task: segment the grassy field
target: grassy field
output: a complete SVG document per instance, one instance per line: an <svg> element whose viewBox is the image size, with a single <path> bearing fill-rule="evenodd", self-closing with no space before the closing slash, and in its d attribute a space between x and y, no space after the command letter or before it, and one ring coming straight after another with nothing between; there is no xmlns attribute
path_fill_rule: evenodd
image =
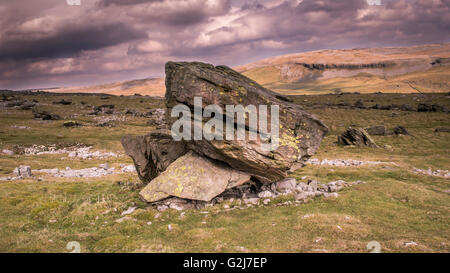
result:
<svg viewBox="0 0 450 273"><path fill-rule="evenodd" d="M76 241L80 243L82 252L368 252L367 244L372 241L380 242L382 252L450 252L450 179L413 173L413 168L450 169L450 133L434 133L435 127L450 127L449 113L426 113L395 111L327 108L310 110L331 128L315 157L321 159L350 159L394 162L373 166L352 167L306 166L292 175L299 179L304 176L324 182L340 179L347 181L361 180L367 182L342 190L338 199L316 198L309 203L296 206L277 206L275 204L294 199L289 196L275 200L269 205L225 211L221 204L201 210L189 210L184 213L172 210L164 211L156 218L158 211L141 201L138 196L140 187L136 174L111 175L100 178L78 178L74 179L45 177L40 182L36 178L14 181L0 181L0 252L70 252L66 248L67 242ZM115 111L122 112L126 109L135 109L142 112L162 105L163 101L145 97L113 97L105 101L99 96L39 96L21 96L29 100L35 99L44 105L40 107L60 115L65 119L58 121L40 121L32 119L31 111L7 109L0 110L0 149L12 149L15 145L50 144L70 145L76 143L92 145L94 150L109 151L124 154L119 139L126 134L141 135L151 130L144 118L117 115L114 128L95 127L97 120L111 115L97 117L85 116L89 109L82 109L80 102L84 101L91 105L115 104ZM420 102L438 102L450 108L450 97L446 94L361 94L339 96L332 95L298 96L293 98L298 104L354 102L360 99L366 104L409 104L413 106ZM66 155L8 156L1 154L0 159L0 177L10 176L14 168L21 164L30 165L33 169L70 167L74 169L91 167L106 162L113 166L133 163L127 156L104 160L60 159ZM393 149L357 148L344 148L336 144L336 138L349 126L362 127L379 124L392 128L400 124L407 128L411 136L379 136L374 138L380 146L389 145ZM132 205L139 208L124 221L118 223L121 213ZM77 120L86 126L76 128L64 128L64 120ZM73 104L67 106L51 104L61 98L72 99ZM31 129L16 129L13 125L27 126ZM118 184L118 180L137 183ZM404 246L413 240L417 245Z"/></svg>

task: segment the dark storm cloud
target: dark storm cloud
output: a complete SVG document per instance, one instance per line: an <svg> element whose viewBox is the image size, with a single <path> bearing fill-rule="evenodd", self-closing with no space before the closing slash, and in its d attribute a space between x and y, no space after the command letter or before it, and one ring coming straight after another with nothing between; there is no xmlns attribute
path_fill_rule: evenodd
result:
<svg viewBox="0 0 450 273"><path fill-rule="evenodd" d="M146 37L144 32L135 30L129 26L121 23L117 23L108 25L94 26L85 25L79 28L69 29L62 29L48 37L39 38L35 39L31 38L27 35L9 40L1 41L0 46L0 61L7 60L19 60L37 58L60 58L73 56L84 50L94 50L110 46L116 45L120 43Z"/></svg>
<svg viewBox="0 0 450 273"><path fill-rule="evenodd" d="M382 0L383 6L369 6L366 0L286 0L134 0L84 0L79 8L68 6L64 0L48 0L36 1L18 0L0 3L0 88L22 86L24 82L40 84L63 85L79 81L78 85L92 84L100 78L104 81L116 81L120 77L136 78L144 76L162 76L164 62L170 60L199 60L217 64L236 65L275 55L328 48L371 47L450 42L450 0Z"/></svg>

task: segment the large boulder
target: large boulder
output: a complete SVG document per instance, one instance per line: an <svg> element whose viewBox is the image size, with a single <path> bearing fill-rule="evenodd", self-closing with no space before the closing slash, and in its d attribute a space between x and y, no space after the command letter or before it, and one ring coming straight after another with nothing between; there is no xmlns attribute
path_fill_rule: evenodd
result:
<svg viewBox="0 0 450 273"><path fill-rule="evenodd" d="M170 118L171 108L181 103L187 105L190 109L194 109L194 97L202 97L202 107L213 104L218 105L226 115L226 105L241 105L245 107L249 105L268 105L267 122L271 121L270 106L279 105L279 145L275 150L269 151L262 149L263 141L259 138L255 141L221 140L202 140L192 141L188 143L189 148L200 154L219 161L225 162L235 169L248 173L260 181L266 183L275 182L283 179L287 176L287 172L296 162L304 162L315 153L328 129L322 122L312 115L304 111L299 105L291 103L288 98L268 90L252 80L225 66L215 66L208 64L196 62L167 62L166 67L166 92L167 120L170 126L174 120ZM246 137L249 130L256 130L260 128L249 128L248 119L246 119Z"/></svg>
<svg viewBox="0 0 450 273"><path fill-rule="evenodd" d="M226 116L226 105L256 106L258 112L259 105L267 105L267 118L268 132L272 132L271 113L271 106L279 106L279 123L275 123L279 130L279 138L260 138L261 131L258 126L254 128L247 117L245 121L245 139L237 141L237 130L234 130L234 139L225 138L225 124L222 132L224 140L207 139L175 141L170 130L158 130L145 136L127 136L121 140L127 154L133 158L139 177L146 183L150 183L140 192L141 197L148 202L154 202L172 196L197 200L208 201L227 189L236 187L253 179L263 183L277 182L287 177L288 172L300 166L315 153L328 129L320 120L305 111L298 105L291 103L289 99L271 91L226 66L217 66L196 62L168 62L166 66L166 91L165 100L167 109L163 128L171 128L177 118L171 117L171 112L175 106L182 106L186 109L196 109L195 98L202 98L201 110L212 104L219 106ZM234 115L231 119L233 127L239 127L238 118ZM249 131L258 132L256 139L249 139ZM198 125L191 116L192 131ZM207 122L201 119L200 126ZM274 148L267 150L267 146Z"/></svg>

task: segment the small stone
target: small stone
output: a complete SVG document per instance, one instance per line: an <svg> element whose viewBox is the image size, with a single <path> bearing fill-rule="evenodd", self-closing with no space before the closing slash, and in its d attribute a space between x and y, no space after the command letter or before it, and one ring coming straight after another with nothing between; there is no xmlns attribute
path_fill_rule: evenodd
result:
<svg viewBox="0 0 450 273"><path fill-rule="evenodd" d="M306 202L309 196L306 192L300 192L295 195L295 200L298 201L302 202Z"/></svg>
<svg viewBox="0 0 450 273"><path fill-rule="evenodd" d="M127 210L122 212L121 215L122 216L127 215L133 213L136 208L137 207L129 207Z"/></svg>
<svg viewBox="0 0 450 273"><path fill-rule="evenodd" d="M109 167L108 163L103 163L105 164L100 164L99 167L105 170L108 170L109 168Z"/></svg>
<svg viewBox="0 0 450 273"><path fill-rule="evenodd" d="M159 205L158 207L157 205L157 210L160 212L162 212L168 209L169 207L166 205Z"/></svg>
<svg viewBox="0 0 450 273"><path fill-rule="evenodd" d="M263 202L264 205L266 205L270 203L272 201L269 199L264 199Z"/></svg>
<svg viewBox="0 0 450 273"><path fill-rule="evenodd" d="M315 191L316 191L318 187L319 183L317 180L309 180L308 182L308 186L312 188L314 192Z"/></svg>
<svg viewBox="0 0 450 273"><path fill-rule="evenodd" d="M330 193L325 193L322 195L326 198L336 198L338 197L338 193L334 192Z"/></svg>
<svg viewBox="0 0 450 273"><path fill-rule="evenodd" d="M128 216L123 216L125 217L120 218L114 221L117 223L121 223L126 220L131 220L132 218Z"/></svg>
<svg viewBox="0 0 450 273"><path fill-rule="evenodd" d="M75 127L82 126L82 124L78 122L74 121L67 121L63 123L63 126L66 127Z"/></svg>
<svg viewBox="0 0 450 273"><path fill-rule="evenodd" d="M418 244L416 242L412 241L408 242L404 242L406 243L402 244L406 247L413 246L417 246Z"/></svg>
<svg viewBox="0 0 450 273"><path fill-rule="evenodd" d="M275 189L280 192L287 193L285 192L290 192L294 191L297 183L295 178L287 178L285 179L275 183Z"/></svg>
<svg viewBox="0 0 450 273"><path fill-rule="evenodd" d="M6 155L11 156L15 154L13 151L7 149L3 149L2 152L2 153Z"/></svg>
<svg viewBox="0 0 450 273"><path fill-rule="evenodd" d="M150 225L152 225L152 223L153 222L149 221L145 224Z"/></svg>
<svg viewBox="0 0 450 273"><path fill-rule="evenodd" d="M161 213L157 213L154 217L154 219L158 219L161 215Z"/></svg>
<svg viewBox="0 0 450 273"><path fill-rule="evenodd" d="M31 177L32 175L31 171L31 167L30 166L20 165L20 166L14 169L13 173L18 177L26 178L27 177Z"/></svg>
<svg viewBox="0 0 450 273"><path fill-rule="evenodd" d="M168 225L168 230L171 231L173 229L171 224Z"/></svg>
<svg viewBox="0 0 450 273"><path fill-rule="evenodd" d="M258 192L258 197L261 198L269 198L273 196L272 192L271 192L267 190L266 190L264 191L263 191L259 193Z"/></svg>
<svg viewBox="0 0 450 273"><path fill-rule="evenodd" d="M244 199L244 203L247 204L253 205L257 205L259 201L259 198L247 198L249 199Z"/></svg>

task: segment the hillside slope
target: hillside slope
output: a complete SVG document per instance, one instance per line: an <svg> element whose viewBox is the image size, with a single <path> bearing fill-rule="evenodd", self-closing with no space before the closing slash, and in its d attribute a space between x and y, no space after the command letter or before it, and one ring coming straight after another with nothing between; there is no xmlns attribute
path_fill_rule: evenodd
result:
<svg viewBox="0 0 450 273"><path fill-rule="evenodd" d="M323 50L285 55L266 59L253 63L236 67L235 69L268 88L284 94L311 94L335 92L359 92L363 93L378 92L408 93L413 92L450 92L450 44L437 44L409 47L371 48L365 49Z"/></svg>
<svg viewBox="0 0 450 273"><path fill-rule="evenodd" d="M105 84L101 85L97 85L85 87L76 87L53 89L52 92L65 93L102 93L114 95L133 95L137 93L142 95L159 96L164 96L165 90L164 78L150 78L148 79L142 79L127 81L118 82Z"/></svg>

